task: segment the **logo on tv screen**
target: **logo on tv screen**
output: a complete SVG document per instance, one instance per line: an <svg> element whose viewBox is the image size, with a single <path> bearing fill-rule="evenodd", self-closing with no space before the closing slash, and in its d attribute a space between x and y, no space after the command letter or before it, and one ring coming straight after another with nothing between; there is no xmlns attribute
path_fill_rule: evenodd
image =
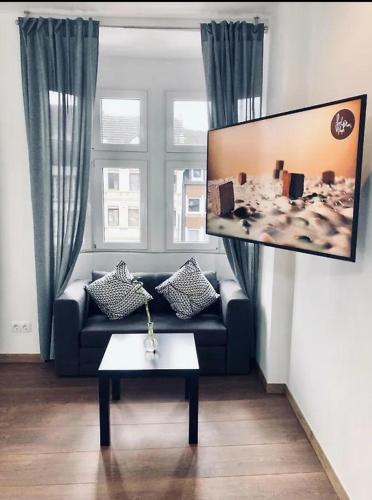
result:
<svg viewBox="0 0 372 500"><path fill-rule="evenodd" d="M342 109L336 113L333 118L331 124L331 132L334 138L339 140L347 138L352 132L354 128L355 122L355 118L353 113L348 109Z"/></svg>

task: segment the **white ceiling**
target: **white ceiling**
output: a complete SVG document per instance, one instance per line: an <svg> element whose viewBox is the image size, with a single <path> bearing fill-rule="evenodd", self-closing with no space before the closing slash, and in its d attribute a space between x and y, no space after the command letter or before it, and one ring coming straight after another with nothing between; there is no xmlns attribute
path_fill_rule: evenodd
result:
<svg viewBox="0 0 372 500"><path fill-rule="evenodd" d="M159 18L204 19L211 18L220 19L224 18L228 19L257 14L269 15L274 7L278 2L0 2L0 12L21 12L25 10L37 15L48 14L74 16L78 15L102 17L123 18Z"/></svg>
<svg viewBox="0 0 372 500"><path fill-rule="evenodd" d="M153 29L149 30L135 29L100 28L100 56L116 56L133 58L162 59L194 59L201 58L200 32L196 31L163 30Z"/></svg>

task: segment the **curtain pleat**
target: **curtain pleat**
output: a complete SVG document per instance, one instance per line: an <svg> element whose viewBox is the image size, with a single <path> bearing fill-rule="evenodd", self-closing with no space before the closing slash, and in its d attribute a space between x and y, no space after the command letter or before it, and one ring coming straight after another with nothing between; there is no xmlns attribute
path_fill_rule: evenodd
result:
<svg viewBox="0 0 372 500"><path fill-rule="evenodd" d="M41 354L44 360L50 359L52 350L52 334L53 306L56 297L62 293L68 282L80 251L83 239L88 195L93 111L97 78L99 23L92 20L74 19L19 18L22 79L28 147L33 218L40 346Z"/></svg>

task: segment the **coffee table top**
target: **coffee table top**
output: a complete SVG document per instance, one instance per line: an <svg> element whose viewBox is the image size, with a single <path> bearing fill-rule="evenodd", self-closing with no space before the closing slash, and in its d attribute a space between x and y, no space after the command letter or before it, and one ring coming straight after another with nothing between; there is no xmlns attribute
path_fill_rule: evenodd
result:
<svg viewBox="0 0 372 500"><path fill-rule="evenodd" d="M199 367L194 337L192 333L165 333L156 335L158 342L158 347L156 353L149 353L145 351L144 342L146 334L113 334L110 339L99 368L99 373L119 372L136 373L142 373L156 371L170 372L177 371L198 371Z"/></svg>

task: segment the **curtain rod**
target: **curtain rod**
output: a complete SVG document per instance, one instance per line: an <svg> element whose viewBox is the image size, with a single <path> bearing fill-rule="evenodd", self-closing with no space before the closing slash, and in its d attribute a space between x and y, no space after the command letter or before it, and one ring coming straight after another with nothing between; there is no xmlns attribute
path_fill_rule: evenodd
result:
<svg viewBox="0 0 372 500"><path fill-rule="evenodd" d="M107 28L111 28L132 29L155 30L171 30L194 31L199 31L200 28L196 27L174 26L146 26L124 25L109 25L101 24L100 22L100 27ZM268 32L268 27L266 24L264 27L264 33Z"/></svg>
<svg viewBox="0 0 372 500"><path fill-rule="evenodd" d="M199 31L200 27L178 26L156 26L152 25L148 26L144 25L126 25L104 24L100 22L100 27L107 28L131 29L154 30L169 30L192 31ZM254 24L257 25L260 19L259 16L254 16ZM31 17L31 12L29 11L24 11L24 17ZM264 27L264 32L267 33L269 28L266 24ZM19 22L18 19L16 19L15 22L18 26Z"/></svg>

